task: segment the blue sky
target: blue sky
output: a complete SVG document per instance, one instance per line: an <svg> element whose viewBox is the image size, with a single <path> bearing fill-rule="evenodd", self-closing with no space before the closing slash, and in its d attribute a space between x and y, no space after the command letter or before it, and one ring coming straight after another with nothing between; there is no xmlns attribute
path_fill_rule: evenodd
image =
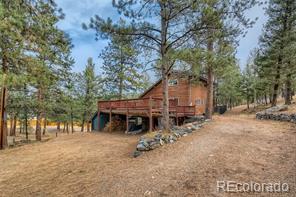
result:
<svg viewBox="0 0 296 197"><path fill-rule="evenodd" d="M86 31L82 29L81 25L84 21L84 23L88 23L90 18L96 14L100 16L105 18L109 17L113 18L118 17L118 13L112 6L112 0L85 0L81 1L65 0L56 0L56 2L63 10L67 17L57 25L63 30L69 34L72 39L74 46L72 51L72 55L75 60L75 64L73 70L76 72L82 71L84 68L88 57L92 57L96 65L96 72L100 74L100 65L102 64L102 60L98 58L98 56L103 48L107 45L107 40L103 40L95 41L95 35L94 31ZM246 37L240 39L240 44L237 50L237 57L240 61L241 68L246 64L250 52L257 44L258 38L261 33L263 25L266 21L264 14L263 8L258 6L247 12L247 15L252 18L259 17L257 22L252 29L249 29Z"/></svg>

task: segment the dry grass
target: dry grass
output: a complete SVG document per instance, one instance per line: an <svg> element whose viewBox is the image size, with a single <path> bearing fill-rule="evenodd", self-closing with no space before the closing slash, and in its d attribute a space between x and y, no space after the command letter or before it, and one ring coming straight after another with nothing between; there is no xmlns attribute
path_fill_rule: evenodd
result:
<svg viewBox="0 0 296 197"><path fill-rule="evenodd" d="M78 133L58 137L43 143L37 143L6 150L0 152L0 196L138 196L148 195L153 196L256 196L256 194L240 194L216 193L216 181L225 180L248 182L252 181L261 182L287 182L290 186L290 193L276 194L272 196L295 196L296 158L296 130L295 125L270 121L256 121L253 115L241 115L229 113L225 116L215 116L214 120L199 131L181 139L177 142L146 153L136 159L131 156L139 136L133 136L116 133ZM270 196L267 192L259 196Z"/></svg>
<svg viewBox="0 0 296 197"><path fill-rule="evenodd" d="M247 110L247 105L244 105L238 106L229 111L231 115L232 114L254 114L258 112L262 111L271 107L271 105L270 104L266 105L261 104L259 105L254 106L254 104L250 104L250 108L248 109ZM289 114L296 113L296 97L294 97L293 101L292 99L292 104L288 106L288 110L284 112L279 112L282 113L287 113ZM278 99L278 105L284 105L284 101L281 97L281 99Z"/></svg>

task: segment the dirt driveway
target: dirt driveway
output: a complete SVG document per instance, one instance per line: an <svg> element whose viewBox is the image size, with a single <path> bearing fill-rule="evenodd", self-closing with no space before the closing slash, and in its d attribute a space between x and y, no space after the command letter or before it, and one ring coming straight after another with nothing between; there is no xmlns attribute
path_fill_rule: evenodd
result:
<svg viewBox="0 0 296 197"><path fill-rule="evenodd" d="M0 196L146 196L262 196L271 196L267 193L260 194L248 193L237 194L233 193L217 192L217 181L257 182L262 183L287 182L290 187L289 193L276 194L272 196L295 196L296 174L296 126L291 124L268 121L256 121L253 116L239 115L228 115L218 117L199 131L181 139L177 143L171 144L145 154L136 159L131 156L137 141L138 136L128 136L116 134L99 133L93 134L77 134L59 137L44 143L38 143L7 150L0 152Z"/></svg>

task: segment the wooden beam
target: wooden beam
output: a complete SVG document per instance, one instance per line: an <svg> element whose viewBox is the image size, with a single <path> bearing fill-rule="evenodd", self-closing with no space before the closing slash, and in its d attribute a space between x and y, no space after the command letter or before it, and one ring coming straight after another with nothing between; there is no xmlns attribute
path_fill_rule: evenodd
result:
<svg viewBox="0 0 296 197"><path fill-rule="evenodd" d="M126 114L126 133L125 131L126 135L129 131L129 114L128 101L126 101L126 105L127 109Z"/></svg>
<svg viewBox="0 0 296 197"><path fill-rule="evenodd" d="M97 113L98 121L98 131L100 131L100 110L98 110L98 115Z"/></svg>
<svg viewBox="0 0 296 197"><path fill-rule="evenodd" d="M149 102L149 131L151 132L153 129L153 124L152 109L152 99L150 95Z"/></svg>

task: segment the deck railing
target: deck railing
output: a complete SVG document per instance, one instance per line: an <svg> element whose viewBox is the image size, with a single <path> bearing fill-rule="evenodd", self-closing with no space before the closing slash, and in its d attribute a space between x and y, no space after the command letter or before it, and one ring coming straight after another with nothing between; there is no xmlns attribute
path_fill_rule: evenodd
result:
<svg viewBox="0 0 296 197"><path fill-rule="evenodd" d="M140 99L132 99L118 100L102 101L98 101L98 107L100 111L107 110L152 110L152 112L157 112L161 113L162 109L162 99L160 98L142 98ZM177 100L170 100L169 103L169 112L172 113L188 115L195 115L195 106L179 106Z"/></svg>

